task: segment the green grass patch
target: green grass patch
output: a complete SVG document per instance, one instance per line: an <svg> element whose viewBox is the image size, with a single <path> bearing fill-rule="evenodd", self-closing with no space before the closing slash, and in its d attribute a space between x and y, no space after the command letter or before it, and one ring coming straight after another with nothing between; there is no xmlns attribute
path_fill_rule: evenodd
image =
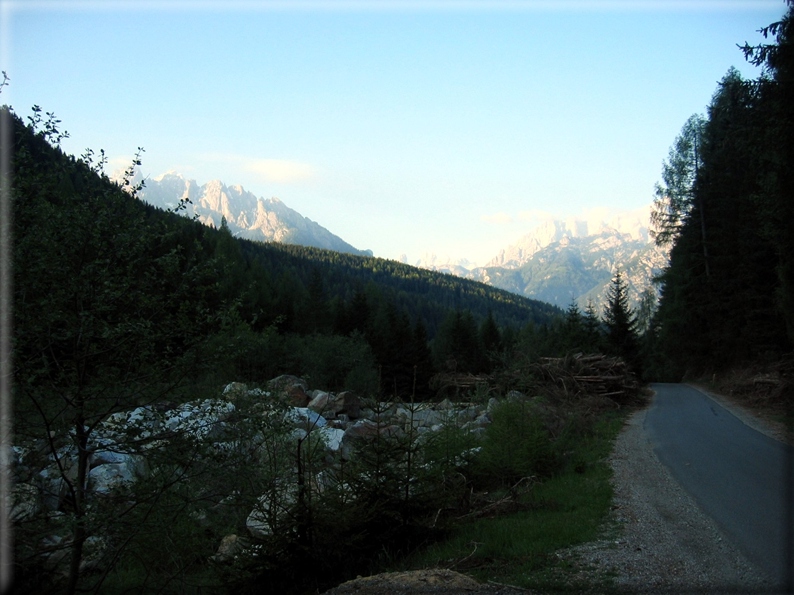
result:
<svg viewBox="0 0 794 595"><path fill-rule="evenodd" d="M606 460L625 417L612 415L597 422L591 435L569 443L568 464L561 472L539 484L522 500L527 510L493 518L481 518L463 523L453 529L447 539L416 553L400 566L407 569L445 567L469 574L482 581L493 581L545 592L575 592L592 589L601 593L611 589L609 577L586 569L577 568L575 562L557 555L558 550L597 539L605 529L613 493L610 483L611 470Z"/></svg>

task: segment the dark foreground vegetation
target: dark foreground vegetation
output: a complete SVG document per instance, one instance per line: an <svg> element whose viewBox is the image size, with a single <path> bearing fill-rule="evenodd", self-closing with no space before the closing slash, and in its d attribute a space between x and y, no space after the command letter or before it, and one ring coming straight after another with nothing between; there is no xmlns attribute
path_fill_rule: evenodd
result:
<svg viewBox="0 0 794 595"><path fill-rule="evenodd" d="M781 404L791 403L789 355L794 337L794 118L791 8L782 22L765 29L772 44L744 50L749 59L768 68L762 79L744 82L734 70L720 83L706 117L690 118L665 163L655 217L657 241L672 246L658 310L644 320L642 337L621 274L616 273L604 312L570 306L567 312L479 284L378 259L234 239L224 225L219 230L139 202L132 183L112 184L103 173L104 155L63 155L59 120L35 107L27 123L7 107L2 109L3 152L11 155L13 306L14 449L12 458L15 584L19 592L312 593L359 574L406 564L437 564L510 578L500 563L537 576L526 585L542 588L554 549L594 536L609 504L608 470L602 460L627 408L641 401L640 380L719 375L750 362ZM323 395L269 381L288 373L368 414L316 405ZM138 477L99 490L96 468L114 464ZM418 402L432 402L447 416L420 431ZM333 440L357 423L365 436L344 451ZM207 426L189 426L187 405L205 408ZM334 422L324 434L313 410ZM294 426L295 416L305 416L304 428Z"/></svg>
<svg viewBox="0 0 794 595"><path fill-rule="evenodd" d="M686 122L663 167L663 182L656 187L656 242L671 247L670 263L661 280L662 296L648 339L652 376L676 379L684 375L719 374L748 362L772 364L791 351L794 338L794 161L794 57L791 2L783 20L761 30L769 43L756 47L741 47L748 61L764 67L764 74L758 80L745 80L732 68L720 82L705 115L694 115Z"/></svg>
<svg viewBox="0 0 794 595"><path fill-rule="evenodd" d="M708 383L712 388L740 399L747 405L785 423L790 433L794 430L794 228L794 56L791 1L782 19L762 29L766 42L758 46L739 46L748 61L763 68L763 74L757 80L743 80L737 70L731 68L717 87L705 115L695 114L686 121L663 166L662 183L657 185L654 217L656 243L670 247L670 263L660 279L661 299L644 341L647 378L676 381L682 378Z"/></svg>

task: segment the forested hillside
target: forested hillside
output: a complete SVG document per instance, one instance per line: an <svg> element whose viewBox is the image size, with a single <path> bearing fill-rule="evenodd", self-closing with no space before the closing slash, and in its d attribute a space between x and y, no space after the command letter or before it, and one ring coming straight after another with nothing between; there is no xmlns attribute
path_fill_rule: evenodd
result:
<svg viewBox="0 0 794 595"><path fill-rule="evenodd" d="M704 116L695 114L686 122L665 163L655 205L656 243L671 246L670 265L662 276L662 297L649 340L655 347L653 364L658 374L676 378L687 372L719 371L750 362L772 362L791 350L794 339L794 118L794 58L791 2L784 18L762 30L770 44L742 47L747 60L764 67L764 74L758 80L745 80L732 68L721 81Z"/></svg>
<svg viewBox="0 0 794 595"><path fill-rule="evenodd" d="M93 353L92 337L113 322L140 333L138 350L156 359L193 352L188 347L208 349L216 360L221 354L209 345L214 341L233 341L223 349L223 361L203 369L219 382L232 379L258 381L286 372L311 375L320 386L338 389L351 374L354 389L378 390L378 376L381 389L405 395L413 391L429 397L428 380L438 368L477 373L489 369L489 358L502 350L501 333L514 336L524 328L543 327L562 315L559 309L478 283L385 260L305 247L234 239L225 224L216 229L138 201L130 167L125 192L103 174L101 159L94 164L90 150L80 159L61 154L59 121L35 108L27 126L10 111L3 112L13 128L15 250L14 254L16 342L19 364L43 355L38 351L60 327L71 358L80 358L68 343L78 341ZM129 346L120 339L102 349L125 351ZM483 337L496 329L501 341Z"/></svg>

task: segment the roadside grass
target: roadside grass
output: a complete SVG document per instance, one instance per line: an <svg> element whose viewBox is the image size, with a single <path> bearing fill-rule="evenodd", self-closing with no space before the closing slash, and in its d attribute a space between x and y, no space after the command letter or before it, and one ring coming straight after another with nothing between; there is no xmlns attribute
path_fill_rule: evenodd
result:
<svg viewBox="0 0 794 595"><path fill-rule="evenodd" d="M583 567L570 555L560 553L567 548L598 539L610 531L608 518L613 492L610 482L612 472L607 461L615 438L624 424L626 414L611 414L596 421L593 434L573 443L566 467L557 475L535 486L523 502L528 510L492 518L481 518L466 522L454 528L447 539L416 553L401 564L401 569L414 569L442 567L469 574L480 580L512 585L544 593L591 592L607 593L616 592L608 573L601 570Z"/></svg>

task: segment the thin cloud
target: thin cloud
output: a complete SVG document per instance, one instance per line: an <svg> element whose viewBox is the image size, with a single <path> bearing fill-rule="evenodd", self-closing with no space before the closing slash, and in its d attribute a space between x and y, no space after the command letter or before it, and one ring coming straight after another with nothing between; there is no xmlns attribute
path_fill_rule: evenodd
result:
<svg viewBox="0 0 794 595"><path fill-rule="evenodd" d="M110 172L123 171L131 165L133 158L132 156L115 156L109 158L105 166L105 170Z"/></svg>
<svg viewBox="0 0 794 595"><path fill-rule="evenodd" d="M509 224L513 222L513 218L509 214L502 212L496 212L498 213L481 215L480 219L485 222L498 225L504 225Z"/></svg>
<svg viewBox="0 0 794 595"><path fill-rule="evenodd" d="M269 182L288 184L308 179L314 176L314 170L310 165L300 162L286 160L264 159L250 159L243 166L244 170L257 174Z"/></svg>
<svg viewBox="0 0 794 595"><path fill-rule="evenodd" d="M549 220L555 219L555 217L551 212L540 209L531 209L529 210L525 210L518 213L517 218L519 221L535 223L540 223Z"/></svg>
<svg viewBox="0 0 794 595"><path fill-rule="evenodd" d="M265 182L284 184L295 183L315 177L315 168L306 163L297 161L274 159L258 159L235 154L221 153L206 153L199 156L204 161L229 164L239 172L253 173Z"/></svg>

